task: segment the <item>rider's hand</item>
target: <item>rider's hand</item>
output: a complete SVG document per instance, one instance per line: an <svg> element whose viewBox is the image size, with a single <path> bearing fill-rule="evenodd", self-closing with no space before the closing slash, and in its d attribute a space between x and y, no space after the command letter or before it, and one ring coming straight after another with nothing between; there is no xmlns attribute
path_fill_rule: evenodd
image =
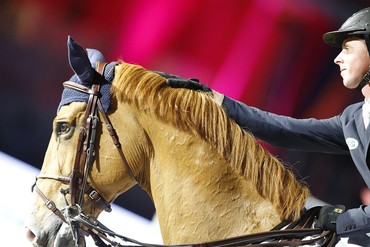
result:
<svg viewBox="0 0 370 247"><path fill-rule="evenodd" d="M178 78L169 78L165 80L167 81L166 82L170 87L177 88L185 88L198 91L211 92L212 90L207 86L200 83L198 79L194 79L192 78L188 79Z"/></svg>
<svg viewBox="0 0 370 247"><path fill-rule="evenodd" d="M198 79L191 78L187 79L185 79L175 75L164 73L165 72L153 71L156 73L166 78L166 82L170 87L175 88L184 88L198 91L211 92L212 90L207 86L200 83Z"/></svg>
<svg viewBox="0 0 370 247"><path fill-rule="evenodd" d="M336 221L339 215L345 211L345 207L342 205L334 205L336 206L324 205L320 210L319 214L315 227L324 229L325 230L329 230L335 232L336 232Z"/></svg>

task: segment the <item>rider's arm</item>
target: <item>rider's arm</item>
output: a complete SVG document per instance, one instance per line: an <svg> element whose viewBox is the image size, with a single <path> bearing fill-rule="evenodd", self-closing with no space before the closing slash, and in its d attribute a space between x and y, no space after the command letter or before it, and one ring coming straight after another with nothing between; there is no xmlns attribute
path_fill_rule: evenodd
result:
<svg viewBox="0 0 370 247"><path fill-rule="evenodd" d="M336 223L336 230L338 234L342 237L350 237L356 235L362 235L370 232L370 206L363 205L358 208L348 210L338 216Z"/></svg>
<svg viewBox="0 0 370 247"><path fill-rule="evenodd" d="M237 124L248 131L252 132L254 136L272 145L294 150L309 151L315 151L342 154L348 154L348 148L345 142L340 119L340 116L327 119L320 120L312 118L306 119L296 119L291 117L283 116L263 111L257 108L252 107L227 97L222 97L215 94L215 101L222 105L229 117L233 119Z"/></svg>

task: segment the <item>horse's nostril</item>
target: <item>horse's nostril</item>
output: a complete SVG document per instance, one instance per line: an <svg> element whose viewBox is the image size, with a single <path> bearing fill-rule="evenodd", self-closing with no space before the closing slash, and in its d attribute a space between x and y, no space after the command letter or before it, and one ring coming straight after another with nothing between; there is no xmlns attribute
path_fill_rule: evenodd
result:
<svg viewBox="0 0 370 247"><path fill-rule="evenodd" d="M32 242L34 240L36 236L35 235L30 229L26 228L26 236L28 240Z"/></svg>

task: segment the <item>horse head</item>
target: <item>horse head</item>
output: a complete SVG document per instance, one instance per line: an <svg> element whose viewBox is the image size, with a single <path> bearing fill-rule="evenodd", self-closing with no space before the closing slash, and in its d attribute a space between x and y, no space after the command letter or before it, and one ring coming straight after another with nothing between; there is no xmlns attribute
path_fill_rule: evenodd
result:
<svg viewBox="0 0 370 247"><path fill-rule="evenodd" d="M109 211L111 202L120 194L132 187L137 182L128 175L132 168L122 165L120 150L114 146L118 144L112 141L109 131L101 125L93 125L99 118L97 106L87 103L95 96L95 101L100 100L102 112L113 112L117 110L115 105L111 103L110 89L116 63L104 64L104 57L99 51L92 49L85 50L69 36L68 43L69 64L75 73L68 82L77 87L81 87L87 90L78 92L75 88L65 88L62 95L62 99L56 116L53 122L53 132L44 159L41 171L33 188L35 194L31 216L27 225L27 236L34 246L85 246L83 229L71 229L78 226L74 226L72 216L80 211L91 217L97 217L102 210ZM132 126L133 134L124 135L128 138L138 138L145 140L140 136L141 131ZM122 126L131 124L135 122L129 116L121 121ZM139 158L132 162L137 168L144 164ZM99 64L103 64L102 76L95 70ZM101 88L92 93L94 84ZM91 137L94 135L95 142ZM90 162L89 167L85 166ZM129 153L127 158L131 158Z"/></svg>

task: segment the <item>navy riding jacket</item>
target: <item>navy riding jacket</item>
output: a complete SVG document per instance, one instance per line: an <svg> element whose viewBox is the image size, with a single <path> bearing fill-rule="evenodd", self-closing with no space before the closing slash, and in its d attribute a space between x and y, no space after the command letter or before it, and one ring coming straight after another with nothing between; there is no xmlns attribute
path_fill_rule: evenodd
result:
<svg viewBox="0 0 370 247"><path fill-rule="evenodd" d="M366 184L370 189L370 172L367 160L370 138L370 126L365 130L362 114L362 108L363 102L358 103L348 106L340 115L326 119L297 119L266 112L231 99L225 96L223 100L222 105L229 117L233 119L240 126L250 132L258 138L272 145L293 150L330 153L337 154L350 154L358 170L362 176ZM339 215L336 226L338 235L345 237L360 235L366 238L370 244L370 237L367 237L366 233L370 233L370 206L364 205L358 208L351 209Z"/></svg>

